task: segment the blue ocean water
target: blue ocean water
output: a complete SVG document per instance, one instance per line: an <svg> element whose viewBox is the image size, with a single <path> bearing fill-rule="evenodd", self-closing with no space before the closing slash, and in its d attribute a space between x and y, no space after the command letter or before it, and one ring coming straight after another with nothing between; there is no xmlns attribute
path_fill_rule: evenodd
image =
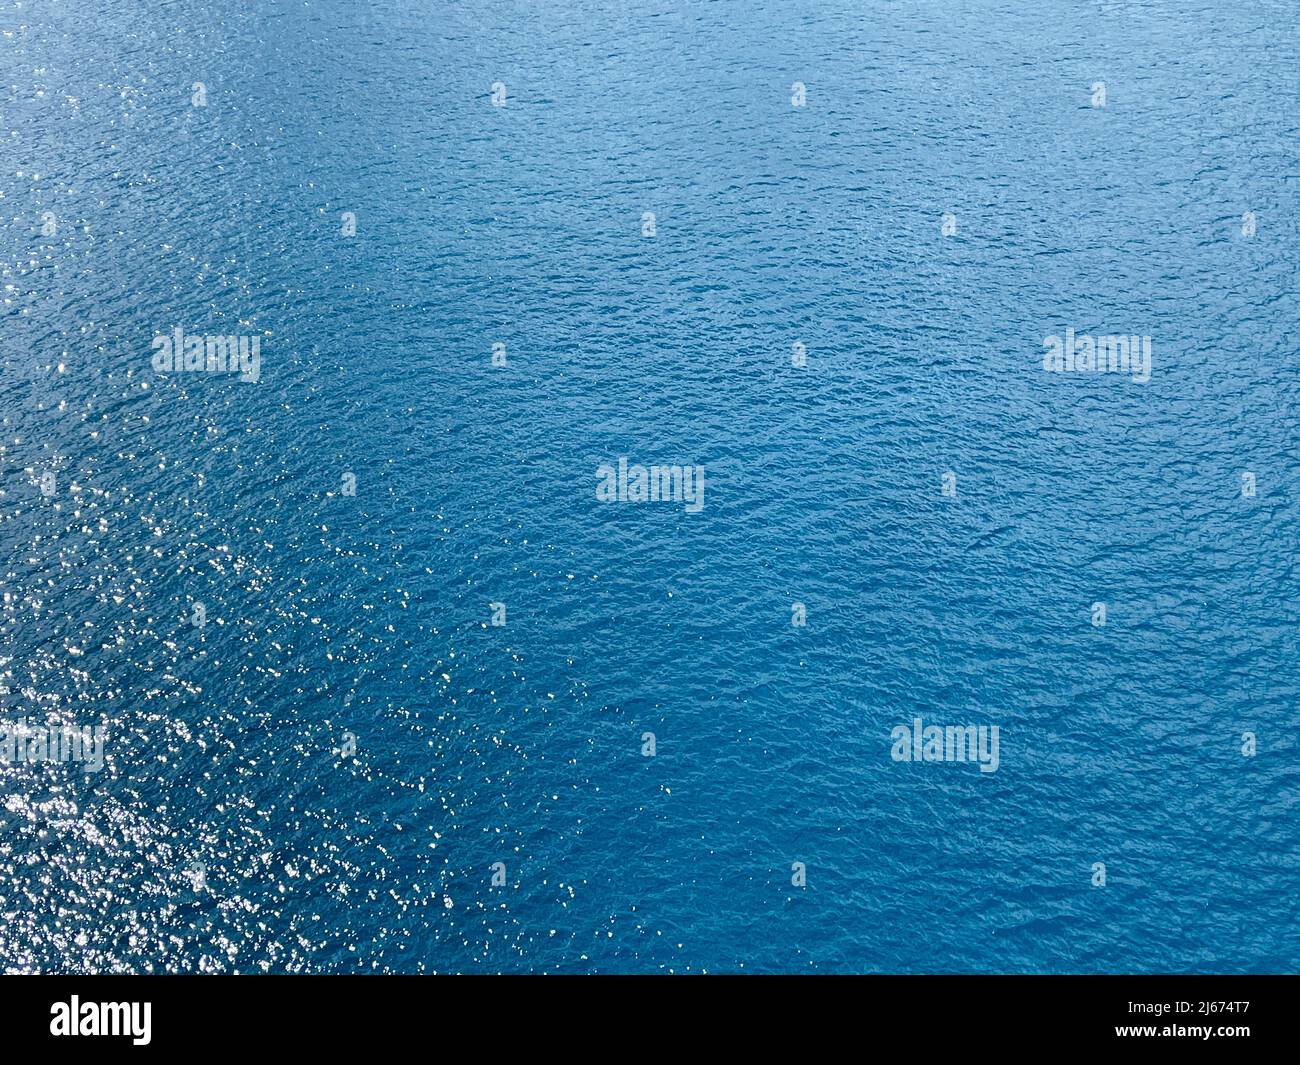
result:
<svg viewBox="0 0 1300 1065"><path fill-rule="evenodd" d="M0 10L0 547L0 710L34 724L106 724L102 771L55 763L0 764L0 969L21 972L1235 972L1300 970L1297 604L1297 61L1295 5L1269 2L544 3L5 3ZM597 468L619 461L702 466L705 504L598 502ZM999 766L895 760L892 732L916 720L1000 728ZM151 343L175 331L259 338L261 376L154 370ZM1044 370L1045 339L1067 333L1151 337L1151 376Z"/></svg>

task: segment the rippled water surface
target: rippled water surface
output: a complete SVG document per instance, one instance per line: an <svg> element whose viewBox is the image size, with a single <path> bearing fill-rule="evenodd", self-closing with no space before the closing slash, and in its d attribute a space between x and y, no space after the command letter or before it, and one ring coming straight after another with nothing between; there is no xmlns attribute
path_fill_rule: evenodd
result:
<svg viewBox="0 0 1300 1065"><path fill-rule="evenodd" d="M1297 971L1300 868L1297 293L1300 82L1294 4L1265 2L675 3L0 2L0 707L12 721L107 726L104 766L0 764L0 968L10 971ZM703 466L705 506L597 502L595 468L619 460ZM1044 371L1044 339L1067 332L1151 336L1152 378ZM262 376L154 372L150 342L175 330L259 338ZM999 726L999 769L891 758L891 729L922 722Z"/></svg>

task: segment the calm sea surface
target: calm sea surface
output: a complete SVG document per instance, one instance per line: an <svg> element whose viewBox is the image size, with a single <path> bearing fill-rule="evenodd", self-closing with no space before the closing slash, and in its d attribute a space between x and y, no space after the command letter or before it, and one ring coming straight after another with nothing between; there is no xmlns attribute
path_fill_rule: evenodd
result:
<svg viewBox="0 0 1300 1065"><path fill-rule="evenodd" d="M1300 69L1293 2L660 3L2 2L0 51L0 710L13 722L106 727L102 764L0 764L0 969L23 972L1294 971L1300 968L1300 598L1297 594ZM703 466L705 504L598 502L596 467L629 463ZM225 372L155 372L153 341L176 331L259 338L260 381ZM1044 370L1046 337L1150 336L1152 376ZM892 731L929 724L999 727L999 765L895 760Z"/></svg>

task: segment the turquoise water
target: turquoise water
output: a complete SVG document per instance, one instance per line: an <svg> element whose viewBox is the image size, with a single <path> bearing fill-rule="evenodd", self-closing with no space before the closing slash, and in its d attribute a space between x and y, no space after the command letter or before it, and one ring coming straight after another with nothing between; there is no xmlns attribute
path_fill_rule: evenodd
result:
<svg viewBox="0 0 1300 1065"><path fill-rule="evenodd" d="M5 970L281 972L916 972L1297 971L1297 764L1297 90L1294 6L1284 4L848 3L554 4L110 3L0 7L0 311L0 678L10 719L106 728L103 765L0 764L0 964ZM176 330L259 340L258 381L230 372L156 372L154 340ZM1045 340L1068 335L1150 337L1150 376L1044 370ZM998 765L896 760L895 728L930 725L999 728ZM700 466L704 503L599 501L597 467Z"/></svg>

